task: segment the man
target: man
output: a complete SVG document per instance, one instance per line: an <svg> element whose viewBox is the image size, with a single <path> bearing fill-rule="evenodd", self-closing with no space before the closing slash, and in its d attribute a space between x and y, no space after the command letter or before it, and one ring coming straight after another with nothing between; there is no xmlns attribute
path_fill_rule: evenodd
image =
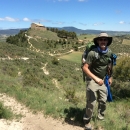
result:
<svg viewBox="0 0 130 130"><path fill-rule="evenodd" d="M107 89L104 83L104 79L107 73L107 69L108 65L111 61L110 62L111 57L110 59L112 53L111 52L109 48L108 50L108 46L112 43L112 37L109 37L107 33L100 33L97 37L93 39L94 43L95 44L97 48L92 50L89 52L85 63L83 67L83 71L87 74L88 78L87 82L86 99L87 97L86 111L84 116L83 119L85 123L85 130L91 130L92 128L90 122L90 121L92 117L93 111L96 104L96 101L98 101L98 119L103 120L104 118L104 113L106 109L107 93ZM110 86L112 82L112 78L110 76L109 81ZM97 53L97 57L96 58L95 53Z"/></svg>

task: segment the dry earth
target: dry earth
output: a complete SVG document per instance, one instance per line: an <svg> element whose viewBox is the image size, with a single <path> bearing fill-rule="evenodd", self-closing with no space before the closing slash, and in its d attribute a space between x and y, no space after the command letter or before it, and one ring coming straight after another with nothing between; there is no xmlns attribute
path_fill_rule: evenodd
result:
<svg viewBox="0 0 130 130"><path fill-rule="evenodd" d="M4 119L0 119L0 130L83 130L83 128L81 127L68 124L63 121L57 120L50 117L45 117L42 113L34 114L27 108L22 104L17 101L13 98L8 96L5 94L0 94L0 101L4 103L4 106L10 107L13 112L14 113L23 115L22 116L22 118L18 120L19 119L10 121Z"/></svg>

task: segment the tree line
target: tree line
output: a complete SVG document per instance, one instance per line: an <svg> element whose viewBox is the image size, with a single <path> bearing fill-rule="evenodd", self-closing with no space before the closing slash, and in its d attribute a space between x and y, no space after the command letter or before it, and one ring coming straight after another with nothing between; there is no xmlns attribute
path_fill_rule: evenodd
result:
<svg viewBox="0 0 130 130"><path fill-rule="evenodd" d="M25 35L26 30L20 30L20 32L14 36L9 36L6 40L6 42L12 44L22 47L27 47L28 45L27 37Z"/></svg>
<svg viewBox="0 0 130 130"><path fill-rule="evenodd" d="M59 30L56 28L51 28L47 27L47 30L57 33L57 36L61 38L68 38L73 39L77 39L77 36L75 32L69 32L65 30Z"/></svg>

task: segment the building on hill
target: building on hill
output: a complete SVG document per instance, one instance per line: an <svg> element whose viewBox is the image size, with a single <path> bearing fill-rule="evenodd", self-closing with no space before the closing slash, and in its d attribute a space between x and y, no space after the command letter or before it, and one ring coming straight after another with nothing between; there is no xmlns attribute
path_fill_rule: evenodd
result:
<svg viewBox="0 0 130 130"><path fill-rule="evenodd" d="M31 25L31 29L42 30L44 31L47 30L46 27L39 23L32 23Z"/></svg>

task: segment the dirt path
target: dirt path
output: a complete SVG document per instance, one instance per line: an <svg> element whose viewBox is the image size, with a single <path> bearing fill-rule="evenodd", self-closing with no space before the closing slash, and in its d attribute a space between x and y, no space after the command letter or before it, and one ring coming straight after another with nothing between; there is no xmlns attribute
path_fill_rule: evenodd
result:
<svg viewBox="0 0 130 130"><path fill-rule="evenodd" d="M8 121L3 119L0 120L0 130L83 130L83 128L81 127L71 125L67 124L62 121L59 121L54 119L50 117L44 117L43 114L37 113L39 114L34 114L23 105L17 102L14 98L10 97L5 94L0 94L0 101L4 103L4 106L6 106L10 108L14 113L23 115L23 117L19 120Z"/></svg>

